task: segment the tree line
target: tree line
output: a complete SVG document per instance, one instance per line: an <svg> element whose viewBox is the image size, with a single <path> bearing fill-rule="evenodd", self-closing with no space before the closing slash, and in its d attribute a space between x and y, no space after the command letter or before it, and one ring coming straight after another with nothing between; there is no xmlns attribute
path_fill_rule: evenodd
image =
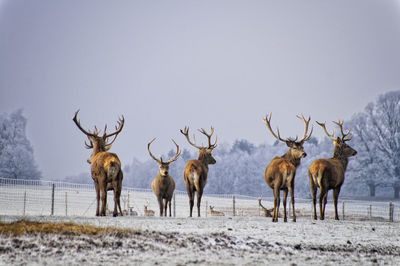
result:
<svg viewBox="0 0 400 266"><path fill-rule="evenodd" d="M370 103L360 112L353 115L344 125L344 129L350 129L353 137L349 144L357 150L357 155L351 158L346 173L346 177L341 194L345 196L381 196L399 198L400 184L400 91L394 91L379 95L375 101ZM231 143L222 143L214 150L213 154L218 163L210 167L210 172L204 192L214 194L239 194L255 196L272 196L272 191L265 183L263 176L264 170L269 161L274 157L283 155L287 147L281 143L255 145L244 138ZM0 116L0 177L26 179L40 179L41 175L34 160L33 150L25 133L26 119L22 114L22 110L17 110L9 115L5 114ZM308 155L302 161L297 170L295 184L295 196L300 197L311 197L307 172L308 167L315 159L332 157L333 151L333 145L327 137L319 140L313 137L303 145ZM157 164L149 157L144 160L134 159L128 164L123 167L124 176L123 185L131 187L150 188L151 183L157 172ZM185 190L182 175L185 161L197 158L196 149L184 148L179 158L170 167L170 174L175 180L177 190ZM88 173L81 173L76 176L64 177L64 181L92 183L88 168ZM171 158L175 152L172 148L163 158Z"/></svg>

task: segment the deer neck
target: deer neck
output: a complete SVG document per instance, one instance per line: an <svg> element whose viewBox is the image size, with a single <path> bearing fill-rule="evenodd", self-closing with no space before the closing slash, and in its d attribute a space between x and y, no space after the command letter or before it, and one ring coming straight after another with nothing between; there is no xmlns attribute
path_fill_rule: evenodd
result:
<svg viewBox="0 0 400 266"><path fill-rule="evenodd" d="M206 156L201 154L199 155L197 160L201 162L204 167L204 168L208 170L208 160Z"/></svg>
<svg viewBox="0 0 400 266"><path fill-rule="evenodd" d="M340 153L339 151L335 150L334 152L333 159L335 159L339 160L342 165L344 170L346 170L348 163L349 160L348 157L345 156Z"/></svg>
<svg viewBox="0 0 400 266"><path fill-rule="evenodd" d="M297 158L293 156L289 149L282 157L284 159L288 161L293 164L296 168L300 165L300 162L301 158Z"/></svg>

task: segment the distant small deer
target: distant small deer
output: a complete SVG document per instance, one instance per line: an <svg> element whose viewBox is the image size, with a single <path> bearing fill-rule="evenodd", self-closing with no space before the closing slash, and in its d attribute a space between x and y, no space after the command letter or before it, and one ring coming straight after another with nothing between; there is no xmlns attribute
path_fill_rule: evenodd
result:
<svg viewBox="0 0 400 266"><path fill-rule="evenodd" d="M260 196L258 199L258 201L259 205L263 211L265 217L272 217L272 214L271 213L273 212L274 208L272 208L268 209L263 206L261 202L262 200Z"/></svg>
<svg viewBox="0 0 400 266"><path fill-rule="evenodd" d="M213 206L209 206L209 214L212 216L225 216L223 212L217 211L215 211Z"/></svg>
<svg viewBox="0 0 400 266"><path fill-rule="evenodd" d="M176 146L176 154L170 159L164 163L161 156L159 160L151 153L150 148L151 143L156 139L154 139L148 143L148 151L150 156L157 162L158 166L158 171L156 176L152 182L152 189L157 199L159 206L160 212L160 216L167 215L167 204L169 207L169 215L171 218L171 203L173 195L175 188L175 183L173 178L169 174L169 164L175 161L179 157L180 153L179 147L174 140L172 140Z"/></svg>
<svg viewBox="0 0 400 266"><path fill-rule="evenodd" d="M209 170L208 165L217 163L211 153L216 146L217 138L215 140L214 144L211 144L211 138L214 132L214 128L211 126L211 131L209 135L204 129L198 130L208 138L208 146L199 146L195 144L195 141L192 142L189 137L189 128L185 126L184 130L180 130L181 132L186 138L189 144L198 149L198 156L197 160L191 160L186 162L184 170L183 177L189 199L190 213L191 218L194 204L194 200L195 192L197 192L197 201L198 217L200 217L200 208L203 191L207 181L208 172Z"/></svg>
<svg viewBox="0 0 400 266"><path fill-rule="evenodd" d="M267 166L264 173L264 178L269 187L272 188L274 196L274 211L272 217L272 222L278 222L278 218L280 201L280 190L283 190L284 221L287 222L286 203L288 190L290 194L293 212L293 222L296 222L294 194L294 183L296 169L300 164L300 160L308 155L304 152L303 143L311 138L313 128L312 126L309 135L308 132L310 117L306 120L303 116L296 116L304 122L305 128L303 136L301 140L297 141L297 137L294 139L282 139L280 136L279 129L277 129L277 135L272 129L270 124L271 114L265 117L263 121L271 133L276 139L285 143L290 149L282 156L273 158Z"/></svg>
<svg viewBox="0 0 400 266"><path fill-rule="evenodd" d="M148 203L144 205L144 216L154 216L155 214L156 213L152 210L148 209Z"/></svg>
<svg viewBox="0 0 400 266"><path fill-rule="evenodd" d="M92 154L87 161L91 166L91 174L95 185L97 205L96 208L96 216L106 216L107 190L114 190L114 207L113 216L118 216L117 205L121 216L123 215L120 204L120 198L122 187L123 174L121 167L121 162L116 154L108 152L116 138L121 131L124 125L124 117L118 121L118 125L113 133L109 134L106 133L107 125L105 127L103 136L99 136L99 132L95 126L93 133L82 128L77 117L79 110L75 112L73 120L79 129L88 137L90 144L85 143L86 147L93 150ZM108 138L114 136L114 138L111 142L107 142ZM100 206L100 196L102 204L101 209L99 211Z"/></svg>
<svg viewBox="0 0 400 266"><path fill-rule="evenodd" d="M343 128L343 121L338 120L335 124L339 126L341 134L341 137L334 138L334 133L329 134L326 129L325 123L321 123L317 122L322 128L327 136L332 140L334 147L333 157L328 159L317 159L309 166L308 173L310 183L310 187L313 199L314 213L314 219L317 219L316 208L316 196L317 188L320 189L319 199L320 215L320 219L324 221L325 215L325 206L326 206L328 190L333 189L333 199L335 211L335 220L339 220L337 209L337 203L341 187L344 181L346 168L348 163L348 158L357 154L358 152L344 142L348 141L352 139L352 135L349 136L350 130L344 133Z"/></svg>

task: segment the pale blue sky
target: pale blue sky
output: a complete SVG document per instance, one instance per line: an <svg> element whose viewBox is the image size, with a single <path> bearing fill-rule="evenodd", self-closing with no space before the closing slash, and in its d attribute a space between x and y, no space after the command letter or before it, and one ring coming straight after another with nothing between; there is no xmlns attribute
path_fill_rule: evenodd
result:
<svg viewBox="0 0 400 266"><path fill-rule="evenodd" d="M165 153L173 147L170 138L174 138L180 146L192 149L178 130L188 125L193 133L197 128L214 126L220 142L229 142L244 138L256 144L274 141L261 119L268 112L273 112L272 124L279 127L283 136L288 137L302 134L304 125L294 116L301 113L315 120L329 121L339 119L348 119L380 94L387 91L400 89L400 3L393 0L267 1L106 1L0 0L0 112L9 112L22 107L28 120L28 135L34 147L36 159L45 178L57 178L90 170L86 161L90 153L84 147L85 137L72 122L73 113L79 108L82 125L87 128L108 126L113 129L119 115L124 114L126 121L125 127L113 146L112 151L118 154L123 164L130 163L134 157L144 160L148 158L146 144L154 137L159 137L152 147L155 154ZM322 136L321 131L316 127L315 136Z"/></svg>

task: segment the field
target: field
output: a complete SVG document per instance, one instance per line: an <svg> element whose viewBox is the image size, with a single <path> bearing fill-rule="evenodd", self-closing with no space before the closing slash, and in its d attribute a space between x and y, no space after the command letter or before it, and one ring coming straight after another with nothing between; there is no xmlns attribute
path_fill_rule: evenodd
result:
<svg viewBox="0 0 400 266"><path fill-rule="evenodd" d="M400 265L400 223L396 222L350 220L336 221L329 219L322 221L315 221L301 216L296 223L291 222L285 223L281 220L277 223L272 223L270 218L260 217L229 217L171 218L131 216L98 218L54 216L29 216L24 218L32 221L49 222L72 222L79 225L120 228L127 231L119 231L115 229L95 235L84 234L66 230L55 233L34 232L11 236L3 233L0 239L0 265L7 265L130 265L266 265L270 264L281 265ZM6 224L19 220L21 216L1 216L1 222Z"/></svg>

